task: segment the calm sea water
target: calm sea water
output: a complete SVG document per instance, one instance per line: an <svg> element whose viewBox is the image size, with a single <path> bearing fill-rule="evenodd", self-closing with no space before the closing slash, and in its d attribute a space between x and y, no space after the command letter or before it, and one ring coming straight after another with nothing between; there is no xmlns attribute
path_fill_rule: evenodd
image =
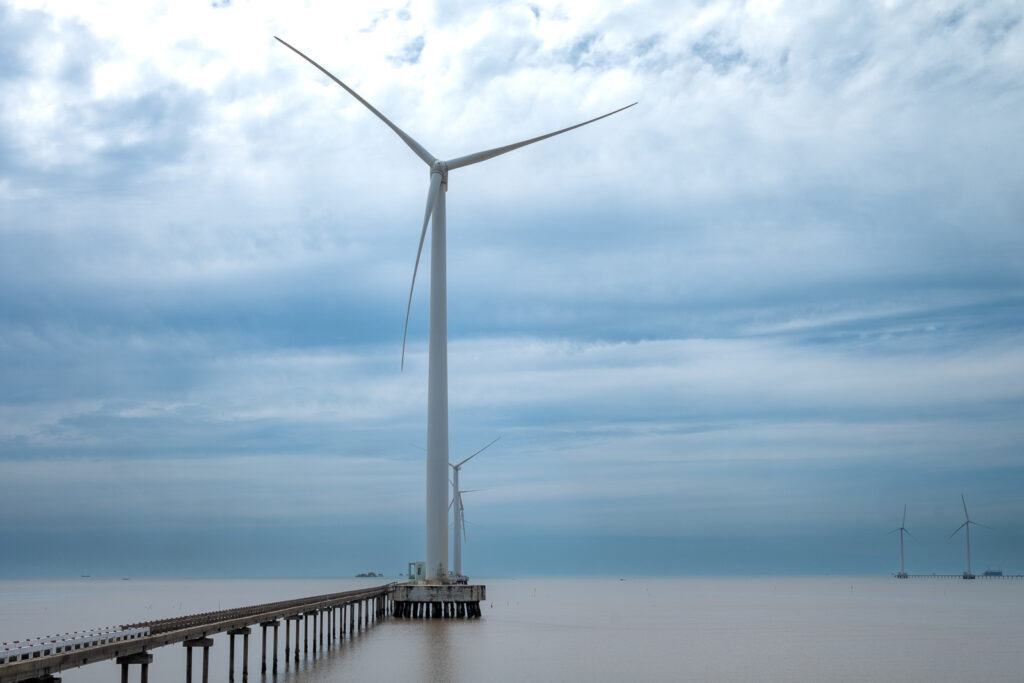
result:
<svg viewBox="0 0 1024 683"><path fill-rule="evenodd" d="M324 653L282 666L277 676L259 674L259 630L250 637L250 683L339 683L343 681L846 681L1024 681L1024 580L909 580L858 578L779 578L481 579L488 591L483 620L388 620ZM0 641L324 593L384 582L378 579L254 580L79 580L67 581L0 581ZM181 645L152 650L151 683L183 682L186 656ZM119 680L119 667L109 662L63 672L64 683L110 683ZM227 682L227 636L218 635L211 653L211 681ZM133 667L130 681L138 681L138 667Z"/></svg>

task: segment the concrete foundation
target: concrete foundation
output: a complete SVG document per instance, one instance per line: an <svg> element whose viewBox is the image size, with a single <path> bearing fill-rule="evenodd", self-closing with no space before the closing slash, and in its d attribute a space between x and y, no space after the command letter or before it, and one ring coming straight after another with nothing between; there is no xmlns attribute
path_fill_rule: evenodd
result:
<svg viewBox="0 0 1024 683"><path fill-rule="evenodd" d="M421 583L408 583L395 585L393 596L393 615L397 617L414 618L473 618L481 616L479 602L486 599L486 587L482 585L439 584Z"/></svg>

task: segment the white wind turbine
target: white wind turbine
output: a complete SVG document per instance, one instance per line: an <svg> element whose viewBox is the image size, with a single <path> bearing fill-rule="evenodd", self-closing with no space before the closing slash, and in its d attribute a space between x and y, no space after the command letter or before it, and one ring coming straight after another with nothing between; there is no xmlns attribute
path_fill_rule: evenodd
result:
<svg viewBox="0 0 1024 683"><path fill-rule="evenodd" d="M974 579L975 577L971 570L970 549L970 525L980 526L987 528L991 528L977 522L970 520L964 497L962 493L962 500L965 516L965 522L952 533L949 538L955 536L961 529L965 529L966 541L967 570L963 575L963 579Z"/></svg>
<svg viewBox="0 0 1024 683"><path fill-rule="evenodd" d="M451 507L453 508L454 521L453 530L454 534L453 553L453 572L456 577L462 576L462 541L465 537L465 531L463 514L464 510L461 494L467 492L459 489L459 474L461 469L468 461L488 448L501 438L500 436L495 439L457 464L448 464L452 469L452 484L453 494Z"/></svg>
<svg viewBox="0 0 1024 683"><path fill-rule="evenodd" d="M430 180L425 210L407 307L402 349L402 368L414 284L427 228L432 221L429 327L426 492L426 559L428 579L446 580L448 546L447 505L448 425L447 367L446 252L445 196L449 171L478 163L605 118L633 106L636 102L598 117L560 130L519 142L447 160L438 159L344 83L316 62L280 38L276 39L310 63L354 97L397 134L405 143L430 169Z"/></svg>
<svg viewBox="0 0 1024 683"><path fill-rule="evenodd" d="M907 507L905 503L901 527L888 532L890 534L899 532L900 536L900 570L896 577L899 578L908 578L904 568L904 533L909 534L911 533L905 527Z"/></svg>

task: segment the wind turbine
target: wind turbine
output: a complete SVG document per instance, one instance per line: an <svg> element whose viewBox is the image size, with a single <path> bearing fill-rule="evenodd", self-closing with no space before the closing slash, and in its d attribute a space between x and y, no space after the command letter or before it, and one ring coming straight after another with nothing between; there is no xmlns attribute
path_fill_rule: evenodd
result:
<svg viewBox="0 0 1024 683"><path fill-rule="evenodd" d="M991 528L977 522L970 520L964 497L962 493L962 500L965 516L965 522L952 533L949 538L955 536L961 529L965 529L966 542L967 564L967 570L963 575L963 579L975 579L975 575L971 572L970 549L970 525L981 526L985 528Z"/></svg>
<svg viewBox="0 0 1024 683"><path fill-rule="evenodd" d="M457 556L457 565L458 569L454 570L455 580L459 581L464 578L461 572L461 543L459 539L463 542L466 540L466 521L464 511L464 502L461 494L481 491L481 489L471 489L467 490L457 490L456 495L453 499L453 504L458 503L454 506L457 510L457 515L456 522L453 529L456 540ZM459 530L461 525L461 537Z"/></svg>
<svg viewBox="0 0 1024 683"><path fill-rule="evenodd" d="M900 533L900 570L896 577L897 578L907 578L908 576L904 568L904 533L909 534L910 532L905 527L907 507L905 503L901 527L888 532L890 534L898 532Z"/></svg>
<svg viewBox="0 0 1024 683"><path fill-rule="evenodd" d="M457 464L448 463L452 470L452 482L453 494L452 503L454 519L453 570L454 575L458 578L462 575L462 551L461 544L465 537L463 514L464 509L462 503L461 494L467 491L459 490L459 474L461 469L468 461L488 448L501 438L500 436L495 439ZM463 533L460 538L460 527Z"/></svg>
<svg viewBox="0 0 1024 683"><path fill-rule="evenodd" d="M426 489L426 562L428 580L447 581L448 528L447 519L448 412L447 377L446 243L446 223L445 200L449 171L475 164L597 121L634 106L636 102L588 121L523 141L446 160L437 158L344 83L316 62L282 39L274 38L314 66L350 94L397 134L402 140L431 170L425 211L414 268L404 327L401 364L404 369L404 353L414 285L427 228L432 221L429 327Z"/></svg>

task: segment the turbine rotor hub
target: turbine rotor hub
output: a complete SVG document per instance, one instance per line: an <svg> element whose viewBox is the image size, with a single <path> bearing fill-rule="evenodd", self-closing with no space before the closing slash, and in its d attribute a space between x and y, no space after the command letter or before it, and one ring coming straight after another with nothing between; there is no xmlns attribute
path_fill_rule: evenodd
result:
<svg viewBox="0 0 1024 683"><path fill-rule="evenodd" d="M442 160L435 160L431 165L431 175L436 174L440 175L443 183L447 183L448 168L446 163Z"/></svg>

